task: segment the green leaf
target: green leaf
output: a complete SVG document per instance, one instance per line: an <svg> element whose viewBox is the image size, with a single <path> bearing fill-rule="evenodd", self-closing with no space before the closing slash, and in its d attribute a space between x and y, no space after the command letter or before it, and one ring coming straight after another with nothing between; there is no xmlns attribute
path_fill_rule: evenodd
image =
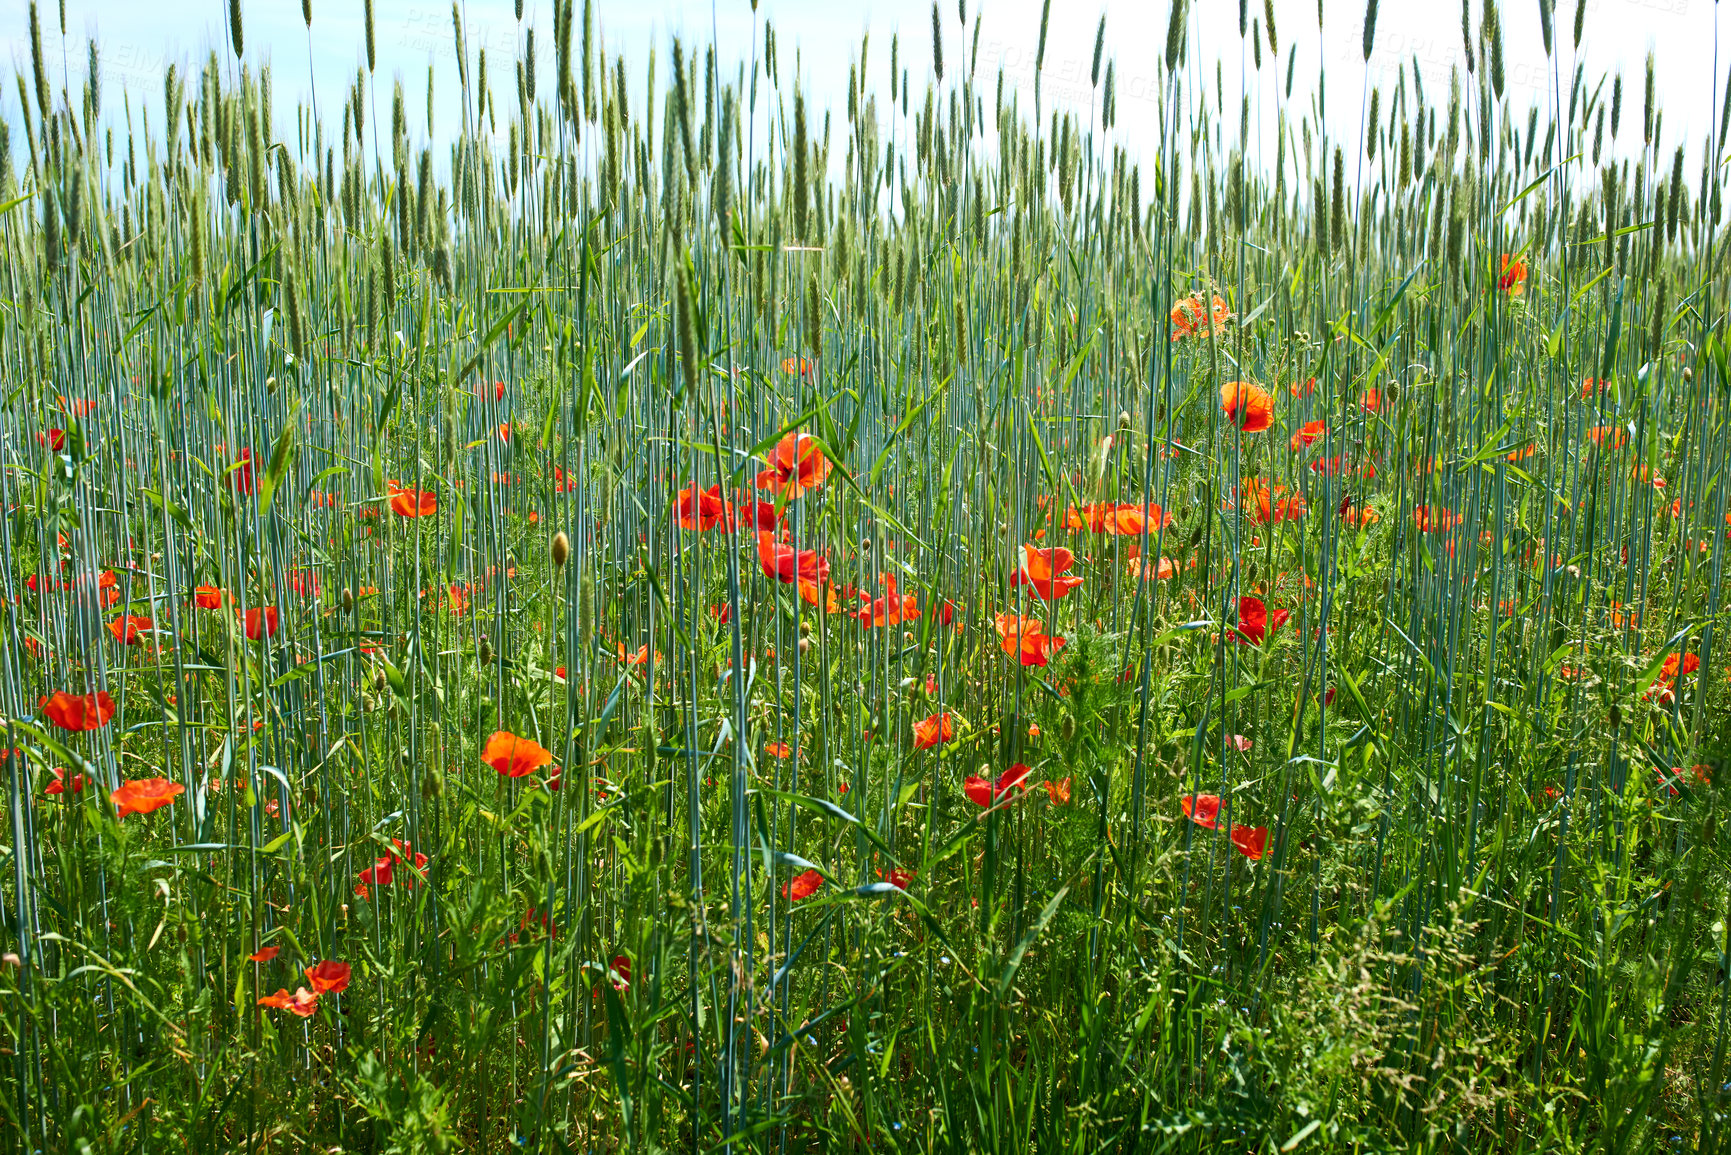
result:
<svg viewBox="0 0 1731 1155"><path fill-rule="evenodd" d="M996 997L1001 1001L1007 994L1026 953L1055 916L1070 887L1065 886L1060 888L1043 909L1032 925L1010 953L996 986Z"/></svg>

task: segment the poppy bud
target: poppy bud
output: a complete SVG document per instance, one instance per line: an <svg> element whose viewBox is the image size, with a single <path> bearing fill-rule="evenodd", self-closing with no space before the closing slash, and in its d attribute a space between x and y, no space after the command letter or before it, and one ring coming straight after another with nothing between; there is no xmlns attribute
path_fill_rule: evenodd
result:
<svg viewBox="0 0 1731 1155"><path fill-rule="evenodd" d="M867 538L862 538L860 545L860 549L863 554L870 551L873 543L869 537Z"/></svg>
<svg viewBox="0 0 1731 1155"><path fill-rule="evenodd" d="M1120 411L1118 424L1120 429L1129 429L1131 425L1131 419L1130 414L1126 411Z"/></svg>
<svg viewBox="0 0 1731 1155"><path fill-rule="evenodd" d="M799 624L799 632L803 635L809 635L811 631L811 621L802 619Z"/></svg>
<svg viewBox="0 0 1731 1155"><path fill-rule="evenodd" d="M805 654L809 652L811 644L809 637L802 637L798 640L798 649L801 654Z"/></svg>
<svg viewBox="0 0 1731 1155"><path fill-rule="evenodd" d="M384 670L380 669L375 671L374 682L374 688L376 692L383 693L386 689L388 684Z"/></svg>
<svg viewBox="0 0 1731 1155"><path fill-rule="evenodd" d="M491 664L493 656L489 640L483 636L480 642L478 654L480 665L486 666Z"/></svg>
<svg viewBox="0 0 1731 1155"><path fill-rule="evenodd" d="M1710 810L1706 816L1703 828L1702 840L1705 845L1713 845L1716 833L1716 817L1714 812Z"/></svg>
<svg viewBox="0 0 1731 1155"><path fill-rule="evenodd" d="M353 611L354 601L352 590L348 588L344 588L341 595L341 602L342 608L345 613L349 613Z"/></svg>
<svg viewBox="0 0 1731 1155"><path fill-rule="evenodd" d="M1060 727L1060 736L1063 741L1068 742L1074 738L1075 732L1075 720L1073 715L1066 713L1062 719Z"/></svg>
<svg viewBox="0 0 1731 1155"><path fill-rule="evenodd" d="M1617 703L1613 703L1610 708L1610 724L1613 730L1620 728L1622 721L1622 716L1620 707Z"/></svg>
<svg viewBox="0 0 1731 1155"><path fill-rule="evenodd" d="M569 555L570 544L567 534L563 531L559 531L553 538L550 549L550 555L553 565L557 568L562 568Z"/></svg>
<svg viewBox="0 0 1731 1155"><path fill-rule="evenodd" d="M1682 378L1685 383L1691 383L1693 380L1693 372L1691 367L1685 367L1682 372Z"/></svg>

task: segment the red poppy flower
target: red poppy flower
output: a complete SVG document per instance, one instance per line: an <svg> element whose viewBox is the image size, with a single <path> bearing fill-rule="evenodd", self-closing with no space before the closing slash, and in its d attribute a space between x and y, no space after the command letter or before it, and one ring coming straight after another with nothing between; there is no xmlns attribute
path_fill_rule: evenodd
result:
<svg viewBox="0 0 1731 1155"><path fill-rule="evenodd" d="M934 747L953 739L954 732L949 712L945 711L930 716L915 723L914 728L914 745L916 749L925 749Z"/></svg>
<svg viewBox="0 0 1731 1155"><path fill-rule="evenodd" d="M1314 393L1316 385L1316 379L1312 377L1301 383L1296 381L1292 382L1289 386L1289 392L1294 397L1308 397Z"/></svg>
<svg viewBox="0 0 1731 1155"><path fill-rule="evenodd" d="M1382 406L1382 397L1379 389L1370 389L1361 397L1360 408L1366 413L1376 413L1380 411Z"/></svg>
<svg viewBox="0 0 1731 1155"><path fill-rule="evenodd" d="M108 629L117 642L127 645L135 645L140 641L143 634L152 630L153 624L150 618L138 615L124 614L106 624Z"/></svg>
<svg viewBox="0 0 1731 1155"><path fill-rule="evenodd" d="M768 468L757 475L757 485L790 500L821 486L827 477L832 467L816 440L806 433L793 432L784 436L772 452Z"/></svg>
<svg viewBox="0 0 1731 1155"><path fill-rule="evenodd" d="M197 587L194 596L195 605L199 608L206 609L215 609L220 608L225 593L217 586L205 584Z"/></svg>
<svg viewBox="0 0 1731 1155"><path fill-rule="evenodd" d="M773 533L779 526L782 520L777 515L775 503L758 500L748 500L727 508L724 526L737 525L741 530Z"/></svg>
<svg viewBox="0 0 1731 1155"><path fill-rule="evenodd" d="M1613 449L1620 448L1628 442L1628 430L1622 426L1612 425L1592 427L1588 432L1589 439L1597 446L1601 448Z"/></svg>
<svg viewBox="0 0 1731 1155"><path fill-rule="evenodd" d="M1181 801L1181 807L1184 814L1198 825L1210 829L1215 829L1221 802L1219 795L1209 794L1197 794L1193 796L1186 794Z"/></svg>
<svg viewBox="0 0 1731 1155"><path fill-rule="evenodd" d="M65 430L58 428L52 428L35 434L39 444L52 451L57 453L63 450L65 442Z"/></svg>
<svg viewBox="0 0 1731 1155"><path fill-rule="evenodd" d="M766 754L781 759L792 757L792 747L783 741L766 744L765 749Z"/></svg>
<svg viewBox="0 0 1731 1155"><path fill-rule="evenodd" d="M400 482L393 480L388 483L389 503L392 510L397 516L404 518L413 518L433 515L437 512L438 504L436 494L430 490L419 490L403 486Z"/></svg>
<svg viewBox="0 0 1731 1155"><path fill-rule="evenodd" d="M816 892L824 883L823 875L813 868L795 876L782 887L782 895L791 901L796 902L806 899Z"/></svg>
<svg viewBox="0 0 1731 1155"><path fill-rule="evenodd" d="M309 1017L316 1012L319 997L317 993L309 991L304 987L300 987L292 997L285 988L281 988L273 995L263 996L257 1000L258 1005L278 1009L286 1009L303 1018Z"/></svg>
<svg viewBox="0 0 1731 1155"><path fill-rule="evenodd" d="M392 883L394 874L393 867L394 860L390 854L377 859L373 866L360 872L358 877L361 883L369 885L387 886Z"/></svg>
<svg viewBox="0 0 1731 1155"><path fill-rule="evenodd" d="M43 703L43 711L48 720L62 729L70 731L89 731L105 727L117 709L107 691L99 691L93 694L76 696L63 691L58 691Z"/></svg>
<svg viewBox="0 0 1731 1155"><path fill-rule="evenodd" d="M1045 667L1053 655L1066 644L1066 638L1044 635L1042 622L1034 618L1025 618L1007 611L996 616L995 625L1000 635L1003 652L1018 656L1021 665L1031 667Z"/></svg>
<svg viewBox="0 0 1731 1155"><path fill-rule="evenodd" d="M1052 803L1056 805L1069 805L1072 795L1072 778L1068 776L1060 780L1048 780L1043 783Z"/></svg>
<svg viewBox="0 0 1731 1155"><path fill-rule="evenodd" d="M271 945L263 948L257 952L248 956L249 961L257 963L266 963L274 959L282 949L280 945Z"/></svg>
<svg viewBox="0 0 1731 1155"><path fill-rule="evenodd" d="M1289 447L1294 451L1301 450L1326 434L1326 422L1322 420L1313 420L1306 423L1296 432L1292 436Z"/></svg>
<svg viewBox="0 0 1731 1155"><path fill-rule="evenodd" d="M1083 578L1063 573L1073 565L1073 556L1070 550L1060 547L1042 549L1033 544L1023 544L1024 563L1014 576L1014 584L1028 586L1039 599L1048 601L1062 598L1083 583Z"/></svg>
<svg viewBox="0 0 1731 1155"><path fill-rule="evenodd" d="M1268 835L1267 827L1252 827L1234 825L1229 836L1233 845L1250 861L1260 861L1264 856Z"/></svg>
<svg viewBox="0 0 1731 1155"><path fill-rule="evenodd" d="M629 988L632 972L630 960L622 954L614 956L609 965L611 974L615 977L613 983L615 990L622 992Z"/></svg>
<svg viewBox="0 0 1731 1155"><path fill-rule="evenodd" d="M720 485L718 484L699 492L694 485L680 490L676 499L676 508L678 523L681 529L707 531L723 523L728 508L722 498Z"/></svg>
<svg viewBox="0 0 1731 1155"><path fill-rule="evenodd" d="M888 573L883 576L885 596L870 601L867 594L861 593L859 597L869 603L852 616L874 627L886 627L917 619L922 615L916 595L898 595L896 574Z"/></svg>
<svg viewBox="0 0 1731 1155"><path fill-rule="evenodd" d="M80 793L91 781L88 775L76 772L70 779L66 779L64 768L56 767L50 770L53 779L44 790L47 795L60 795L66 792Z"/></svg>
<svg viewBox="0 0 1731 1155"><path fill-rule="evenodd" d="M1252 597L1240 597L1238 601L1238 624L1236 632L1240 644L1261 645L1268 634L1277 629L1289 619L1289 611L1277 609L1271 615L1260 598Z"/></svg>
<svg viewBox="0 0 1731 1155"><path fill-rule="evenodd" d="M249 639L255 641L274 636L279 630L279 613L276 606L248 609L244 615L244 627L246 635Z"/></svg>
<svg viewBox="0 0 1731 1155"><path fill-rule="evenodd" d="M230 468L227 476L230 487L237 493L250 496L256 491L251 448L242 448L239 452L237 464Z"/></svg>
<svg viewBox="0 0 1731 1155"><path fill-rule="evenodd" d="M109 796L117 808L117 816L121 818L133 813L145 814L173 803L176 797L185 792L184 786L164 778L147 779L126 781Z"/></svg>
<svg viewBox="0 0 1731 1155"><path fill-rule="evenodd" d="M348 987L351 975L351 966L347 963L327 960L320 962L304 971L315 995L321 995L325 993L340 993Z"/></svg>
<svg viewBox="0 0 1731 1155"><path fill-rule="evenodd" d="M1228 739L1228 744L1240 752L1250 752L1253 748L1253 740L1246 736L1239 734L1231 734Z"/></svg>
<svg viewBox="0 0 1731 1155"><path fill-rule="evenodd" d="M906 891L910 883L916 876L916 872L900 867L894 867L889 872L886 880L901 890ZM879 877L884 878L883 872L879 871Z"/></svg>
<svg viewBox="0 0 1731 1155"><path fill-rule="evenodd" d="M1523 295L1528 274L1527 263L1507 253L1501 255L1500 271L1497 283L1498 289L1512 296Z"/></svg>
<svg viewBox="0 0 1731 1155"><path fill-rule="evenodd" d="M821 585L829 580L829 562L814 550L799 550L776 541L770 533L758 533L758 548L760 564L766 576L785 583L806 582Z"/></svg>
<svg viewBox="0 0 1731 1155"><path fill-rule="evenodd" d="M1222 411L1230 422L1246 433L1259 433L1269 429L1273 422L1273 399L1271 394L1260 386L1250 382L1229 382L1221 386L1220 395Z"/></svg>
<svg viewBox="0 0 1731 1155"><path fill-rule="evenodd" d="M553 757L551 752L529 739L519 737L507 731L498 731L491 736L483 750L481 760L503 776L521 777L550 764Z"/></svg>
<svg viewBox="0 0 1731 1155"><path fill-rule="evenodd" d="M1016 763L1004 771L994 783L982 777L971 775L964 781L964 792L970 800L985 809L1020 788L1031 773L1031 768L1021 763Z"/></svg>

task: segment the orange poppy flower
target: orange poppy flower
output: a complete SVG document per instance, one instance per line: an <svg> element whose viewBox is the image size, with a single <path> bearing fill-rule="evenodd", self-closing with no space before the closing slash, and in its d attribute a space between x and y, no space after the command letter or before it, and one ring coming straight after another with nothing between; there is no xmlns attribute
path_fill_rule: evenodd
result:
<svg viewBox="0 0 1731 1155"><path fill-rule="evenodd" d="M1052 655L1065 645L1066 638L1045 635L1042 624L1038 619L1022 617L1007 611L996 616L995 625L1000 637L1004 654L1018 655L1020 665L1042 667L1047 665Z"/></svg>
<svg viewBox="0 0 1731 1155"><path fill-rule="evenodd" d="M1289 385L1289 392L1294 397L1308 397L1314 393L1316 385L1316 379L1312 377L1301 383L1295 381Z"/></svg>
<svg viewBox="0 0 1731 1155"><path fill-rule="evenodd" d="M811 377L813 370L813 362L809 358L794 356L789 356L782 361L781 366L783 371L791 375L796 375L807 378Z"/></svg>
<svg viewBox="0 0 1731 1155"><path fill-rule="evenodd" d="M1252 382L1228 382L1220 387L1221 408L1228 421L1245 433L1259 433L1269 429L1273 422L1273 397L1267 390Z"/></svg>
<svg viewBox="0 0 1731 1155"><path fill-rule="evenodd" d="M680 490L676 498L676 508L678 523L681 529L707 531L722 523L728 509L722 498L720 485L718 484L699 492L694 485Z"/></svg>
<svg viewBox="0 0 1731 1155"><path fill-rule="evenodd" d="M347 963L327 960L320 962L304 971L315 995L321 995L327 993L340 993L348 987L351 975L351 966Z"/></svg>
<svg viewBox="0 0 1731 1155"><path fill-rule="evenodd" d="M1382 396L1379 389L1369 389L1362 397L1360 403L1361 410L1366 413L1378 413L1382 407Z"/></svg>
<svg viewBox="0 0 1731 1155"><path fill-rule="evenodd" d="M1628 441L1628 432L1625 427L1614 425L1605 425L1591 428L1588 432L1589 439L1598 447L1608 449L1615 449L1623 447Z"/></svg>
<svg viewBox="0 0 1731 1155"><path fill-rule="evenodd" d="M918 619L921 615L917 595L898 595L896 574L887 573L882 577L886 595L872 601L864 592L859 595L863 601L867 601L866 606L851 616L874 627L884 627Z"/></svg>
<svg viewBox="0 0 1731 1155"><path fill-rule="evenodd" d="M986 808L1020 789L1031 773L1031 768L1021 763L1015 763L1000 775L995 783L977 775L968 775L964 783L964 792L969 799L982 808Z"/></svg>
<svg viewBox="0 0 1731 1155"><path fill-rule="evenodd" d="M1260 861L1264 856L1268 835L1267 827L1253 827L1234 825L1229 836L1233 845L1250 861Z"/></svg>
<svg viewBox="0 0 1731 1155"><path fill-rule="evenodd" d="M643 666L649 664L649 647L647 643L639 647L637 651L627 654L623 643L618 643L616 648L618 660L622 663L633 666ZM662 655L657 651L655 655L656 663L661 663Z"/></svg>
<svg viewBox="0 0 1731 1155"><path fill-rule="evenodd" d="M1176 341L1182 338L1209 332L1223 326L1233 315L1222 298L1217 295L1212 296L1211 308L1205 307L1200 295L1192 294L1175 304L1169 315L1173 329L1170 340Z"/></svg>
<svg viewBox="0 0 1731 1155"><path fill-rule="evenodd" d="M271 945L264 948L248 956L248 960L257 963L266 963L274 959L282 949L280 945Z"/></svg>
<svg viewBox="0 0 1731 1155"><path fill-rule="evenodd" d="M481 760L505 777L522 777L552 762L553 753L529 739L519 737L507 731L498 731L491 736L483 749Z"/></svg>
<svg viewBox="0 0 1731 1155"><path fill-rule="evenodd" d="M1063 573L1073 565L1073 556L1070 550L1060 547L1042 549L1030 543L1023 545L1024 562L1013 578L1014 584L1028 586L1039 599L1049 601L1062 598L1083 583L1083 578Z"/></svg>
<svg viewBox="0 0 1731 1155"><path fill-rule="evenodd" d="M1067 805L1071 802L1072 792L1072 778L1068 776L1060 780L1048 780L1043 783L1053 805Z"/></svg>
<svg viewBox="0 0 1731 1155"><path fill-rule="evenodd" d="M107 623L107 628L116 641L126 645L137 645L143 634L153 629L152 620L148 617L138 615L124 614Z"/></svg>
<svg viewBox="0 0 1731 1155"><path fill-rule="evenodd" d="M110 695L105 690L79 697L63 691L59 691L43 702L43 712L50 722L62 729L75 732L90 731L106 726L114 714L116 708Z"/></svg>
<svg viewBox="0 0 1731 1155"><path fill-rule="evenodd" d="M949 713L945 711L930 716L915 723L914 728L914 745L916 749L925 749L937 746L952 739L954 732Z"/></svg>
<svg viewBox="0 0 1731 1155"><path fill-rule="evenodd" d="M1172 515L1163 511L1159 504L1150 502L1145 505L1133 503L1120 503L1114 506L1109 503L1101 503L1102 525L1096 532L1122 536L1141 536L1145 530L1152 531L1171 526L1174 519Z"/></svg>
<svg viewBox="0 0 1731 1155"><path fill-rule="evenodd" d="M199 608L206 609L215 609L220 608L225 593L217 586L205 584L197 587L194 596L195 605Z"/></svg>
<svg viewBox="0 0 1731 1155"><path fill-rule="evenodd" d="M782 895L794 903L803 900L814 894L824 883L823 875L815 869L809 869L795 876L781 888Z"/></svg>
<svg viewBox="0 0 1731 1155"><path fill-rule="evenodd" d="M1537 443L1530 443L1506 454L1506 460L1512 463L1531 457L1537 452Z"/></svg>
<svg viewBox="0 0 1731 1155"><path fill-rule="evenodd" d="M1463 520L1462 516L1451 511L1445 507L1434 505L1423 505L1415 507L1414 520L1416 528L1421 532L1449 532L1459 525Z"/></svg>
<svg viewBox="0 0 1731 1155"><path fill-rule="evenodd" d="M1299 451L1308 446L1327 433L1326 422L1320 419L1307 422L1296 432L1292 436L1289 447L1294 451Z"/></svg>
<svg viewBox="0 0 1731 1155"><path fill-rule="evenodd" d="M274 636L279 630L279 614L277 606L248 609L244 615L244 627L246 635L249 639L255 641Z"/></svg>
<svg viewBox="0 0 1731 1155"><path fill-rule="evenodd" d="M766 754L782 760L792 756L792 749L790 745L784 742L766 743L765 750Z"/></svg>
<svg viewBox="0 0 1731 1155"><path fill-rule="evenodd" d="M433 515L437 512L438 506L436 495L432 490L418 490L403 486L395 480L388 482L390 508L398 516L404 518L413 518Z"/></svg>
<svg viewBox="0 0 1731 1155"><path fill-rule="evenodd" d="M1507 253L1501 255L1500 272L1497 283L1498 289L1512 296L1519 296L1524 294L1528 271L1527 263Z"/></svg>
<svg viewBox="0 0 1731 1155"><path fill-rule="evenodd" d="M273 995L263 996L257 1000L258 1005L276 1009L286 1009L303 1018L309 1017L316 1012L319 995L300 986L292 997L285 988L281 988Z"/></svg>
<svg viewBox="0 0 1731 1155"><path fill-rule="evenodd" d="M1581 391L1580 395L1582 399L1590 399L1597 395L1601 395L1610 389L1611 381L1604 379L1596 379L1589 376L1583 378Z"/></svg>
<svg viewBox="0 0 1731 1155"><path fill-rule="evenodd" d="M121 818L133 813L145 814L173 803L176 797L185 792L184 786L164 778L124 781L120 787L111 793L110 798L117 808L117 816Z"/></svg>
<svg viewBox="0 0 1731 1155"><path fill-rule="evenodd" d="M821 486L830 472L832 465L815 439L806 433L795 432L784 435L771 454L768 468L757 475L757 485L790 500Z"/></svg>
<svg viewBox="0 0 1731 1155"><path fill-rule="evenodd" d="M1181 808L1185 816L1198 825L1210 829L1215 829L1221 802L1219 795L1209 794L1190 795L1186 794L1181 800Z"/></svg>

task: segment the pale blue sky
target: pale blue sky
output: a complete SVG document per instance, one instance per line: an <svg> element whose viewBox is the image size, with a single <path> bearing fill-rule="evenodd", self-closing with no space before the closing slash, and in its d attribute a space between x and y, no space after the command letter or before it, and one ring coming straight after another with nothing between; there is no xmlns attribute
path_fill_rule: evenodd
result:
<svg viewBox="0 0 1731 1155"><path fill-rule="evenodd" d="M754 17L749 0L718 0L714 5L655 0L598 0L596 21L610 54L623 51L635 83L651 43L664 61L671 33L702 41L717 36L724 61L746 58L761 42L762 19L774 20L784 79L798 49L803 77L816 103L841 111L848 68L865 30L872 32L867 82L882 97L887 87L890 33L902 32L901 59L919 91L931 67L930 4L921 0L762 0ZM1716 23L1731 33L1731 20L1715 0L1589 0L1584 51L1589 70L1621 67L1625 76L1625 145L1639 125L1643 62L1649 47L1657 53L1666 142L1698 141L1715 114L1715 91L1722 93L1727 55L1720 54L1715 86ZM44 0L42 16L51 69L65 61L75 82L83 80L86 38L94 34L102 46L105 112L116 111L125 92L160 115L162 74L166 61L196 62L213 43L226 50L226 0L156 3L133 0L65 0L67 37L61 40L56 0ZM1144 155L1153 136L1153 91L1165 36L1167 0L1054 0L1043 86L1048 109L1056 101L1087 108L1092 95L1088 75L1096 22L1107 11L1107 54L1117 59L1119 82L1118 142ZM244 0L247 60L271 59L282 135L292 134L286 109L316 84L323 104L335 100L363 60L362 0L315 0L310 45L297 0ZM1326 22L1319 40L1314 0L1277 0L1275 7L1282 62L1291 43L1299 46L1295 99L1309 100L1320 61L1327 66L1331 132L1356 139L1365 66L1361 49L1363 0L1326 0ZM413 123L422 124L428 61L438 66L440 95L435 128L447 132L456 122L450 5L439 0L376 0L377 76L385 92L396 75L403 76ZM1391 87L1395 68L1417 56L1430 93L1446 93L1448 69L1461 58L1460 12L1454 0L1383 0L1369 80ZM1041 0L969 0L969 20L984 10L978 69L989 94L999 66L1027 105L1031 97ZM1213 59L1222 60L1229 103L1233 103L1250 59L1237 34L1237 5L1228 0L1193 4L1192 75L1213 82ZM1548 73L1536 16L1537 0L1504 0L1508 89L1517 102L1543 100ZM512 101L510 61L521 36L511 0L466 0L462 5L470 47L487 46L496 94ZM14 67L28 71L26 0L0 0L0 34ZM942 0L948 75L965 65L967 46L952 0ZM525 16L538 30L544 75L551 75L551 0L528 0ZM1561 58L1567 69L1574 0L1557 0ZM1267 95L1254 106L1272 110L1276 70L1266 58L1252 79ZM17 86L5 84L0 109L16 116Z"/></svg>

